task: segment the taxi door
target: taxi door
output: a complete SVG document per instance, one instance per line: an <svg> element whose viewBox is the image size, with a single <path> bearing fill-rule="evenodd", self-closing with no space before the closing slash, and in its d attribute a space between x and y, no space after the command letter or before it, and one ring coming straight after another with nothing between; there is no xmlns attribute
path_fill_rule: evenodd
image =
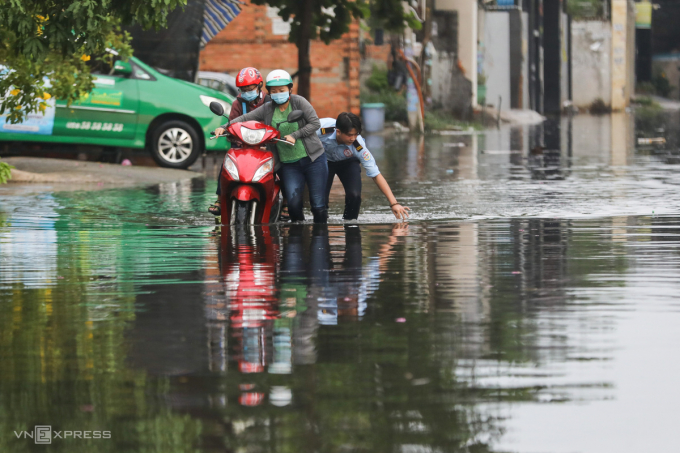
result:
<svg viewBox="0 0 680 453"><path fill-rule="evenodd" d="M94 80L95 88L79 100L67 106L65 101L57 101L53 135L61 136L86 137L109 139L134 139L137 125L139 100L138 81L132 74L129 63L119 61L115 63L113 75L96 75ZM105 140L101 144L106 145Z"/></svg>

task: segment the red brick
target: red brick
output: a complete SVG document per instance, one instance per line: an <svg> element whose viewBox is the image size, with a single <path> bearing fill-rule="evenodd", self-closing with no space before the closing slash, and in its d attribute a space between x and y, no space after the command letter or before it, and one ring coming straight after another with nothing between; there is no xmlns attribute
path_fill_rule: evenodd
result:
<svg viewBox="0 0 680 453"><path fill-rule="evenodd" d="M292 73L297 72L298 53L296 46L288 41L288 36L272 35L272 21L266 15L267 7L254 5L247 3L242 8L242 12L222 31L210 41L200 55L200 69L205 71L228 72L234 76L242 68L248 66L258 67L264 77L273 69L284 69ZM361 56L359 50L359 25L357 20L350 25L348 33L327 45L318 39L311 42L310 57L312 66L311 101L319 117L334 117L343 110L359 114L359 65ZM350 58L349 79L345 79L344 57ZM389 46L373 46L386 47L389 54Z"/></svg>

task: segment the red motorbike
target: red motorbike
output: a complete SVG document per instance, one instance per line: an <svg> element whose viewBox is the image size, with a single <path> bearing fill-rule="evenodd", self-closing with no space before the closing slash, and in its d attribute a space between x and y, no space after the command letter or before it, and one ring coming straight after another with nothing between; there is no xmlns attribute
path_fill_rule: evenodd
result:
<svg viewBox="0 0 680 453"><path fill-rule="evenodd" d="M240 123L227 124L225 137L234 144L225 157L220 177L221 190L220 199L222 218L222 224L234 225L274 223L278 220L283 202L279 181L274 172L274 155L263 146L273 142L282 142L292 146L293 144L280 138L280 132L275 128L256 121L249 121ZM209 106L213 113L219 116L225 116L222 104L213 101ZM287 122L298 122L303 116L302 110L295 110L288 115ZM214 135L211 140L220 137Z"/></svg>

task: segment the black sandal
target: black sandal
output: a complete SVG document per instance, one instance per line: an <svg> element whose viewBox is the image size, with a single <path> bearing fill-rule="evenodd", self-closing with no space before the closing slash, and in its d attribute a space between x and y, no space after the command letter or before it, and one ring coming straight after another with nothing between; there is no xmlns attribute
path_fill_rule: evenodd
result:
<svg viewBox="0 0 680 453"><path fill-rule="evenodd" d="M283 222L287 222L290 221L290 215L289 217L287 202L282 208L279 217L279 221Z"/></svg>
<svg viewBox="0 0 680 453"><path fill-rule="evenodd" d="M208 211L215 216L220 216L221 214L221 207L219 201L217 203L216 201L213 205L209 206Z"/></svg>

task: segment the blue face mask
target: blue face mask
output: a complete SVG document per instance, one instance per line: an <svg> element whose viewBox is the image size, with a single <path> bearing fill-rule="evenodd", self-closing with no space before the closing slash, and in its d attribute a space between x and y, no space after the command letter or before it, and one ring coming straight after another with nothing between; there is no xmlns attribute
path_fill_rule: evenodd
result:
<svg viewBox="0 0 680 453"><path fill-rule="evenodd" d="M254 100L258 97L258 90L256 89L254 90L249 91L245 92L242 92L240 96L244 101L249 102L250 102Z"/></svg>
<svg viewBox="0 0 680 453"><path fill-rule="evenodd" d="M279 105L285 104L289 99L290 94L289 91L285 91L287 92L279 93L275 93L270 95L273 101L274 102Z"/></svg>

